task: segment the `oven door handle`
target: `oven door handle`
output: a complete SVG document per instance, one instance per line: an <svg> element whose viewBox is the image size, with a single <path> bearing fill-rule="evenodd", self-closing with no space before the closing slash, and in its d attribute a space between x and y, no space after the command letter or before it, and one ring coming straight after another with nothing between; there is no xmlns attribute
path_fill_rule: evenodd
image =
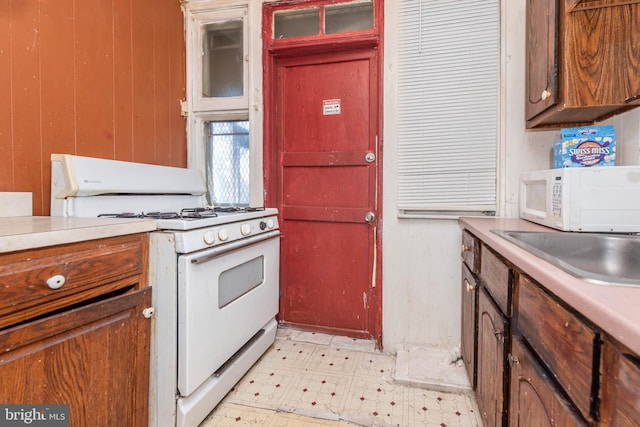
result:
<svg viewBox="0 0 640 427"><path fill-rule="evenodd" d="M247 238L239 241L231 242L213 249L201 256L192 258L190 263L196 264L200 264L211 260L229 252L242 248L255 245L269 239L276 238L281 234L279 230L275 230L261 234L257 236Z"/></svg>

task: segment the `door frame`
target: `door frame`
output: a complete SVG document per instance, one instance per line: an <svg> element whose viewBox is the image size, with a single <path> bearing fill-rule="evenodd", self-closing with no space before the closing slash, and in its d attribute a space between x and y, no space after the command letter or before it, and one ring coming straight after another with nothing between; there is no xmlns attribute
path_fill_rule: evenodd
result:
<svg viewBox="0 0 640 427"><path fill-rule="evenodd" d="M280 126L276 123L277 93L278 88L277 71L280 61L285 58L313 56L330 53L345 56L352 52L367 50L376 51L377 59L377 147L376 206L375 233L374 270L370 306L368 313L370 330L378 348L382 349L382 202L383 138L383 69L382 18L383 2L379 0L376 3L375 20L375 30L361 34L347 33L338 37L334 36L323 38L308 38L301 40L292 39L291 41L273 40L269 32L272 27L272 17L279 4L264 4L263 9L262 35L263 39L263 85L264 131L263 150L264 196L266 206L278 206L280 198L278 183L280 174L278 154L278 133ZM306 2L299 2L303 6Z"/></svg>

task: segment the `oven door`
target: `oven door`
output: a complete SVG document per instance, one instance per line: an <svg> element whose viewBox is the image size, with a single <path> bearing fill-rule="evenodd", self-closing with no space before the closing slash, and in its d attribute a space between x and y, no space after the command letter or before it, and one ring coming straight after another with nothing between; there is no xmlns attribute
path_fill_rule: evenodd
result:
<svg viewBox="0 0 640 427"><path fill-rule="evenodd" d="M188 396L212 375L278 313L279 264L279 231L275 230L255 237L194 253L182 255L178 258L178 387L180 395Z"/></svg>

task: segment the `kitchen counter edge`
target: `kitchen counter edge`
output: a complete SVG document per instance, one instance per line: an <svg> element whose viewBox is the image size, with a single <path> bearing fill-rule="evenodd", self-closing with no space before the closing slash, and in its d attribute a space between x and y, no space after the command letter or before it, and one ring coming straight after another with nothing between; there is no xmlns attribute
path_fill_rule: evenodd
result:
<svg viewBox="0 0 640 427"><path fill-rule="evenodd" d="M516 218L460 217L459 222L460 227L469 231L523 272L534 279L596 326L636 353L640 355L640 311L637 306L640 301L640 287L594 284L575 277L495 234L490 230L503 230L561 232Z"/></svg>
<svg viewBox="0 0 640 427"><path fill-rule="evenodd" d="M156 230L156 221L148 219L87 218L50 217L46 216L25 216L21 217L8 217L0 218L0 253L5 253L37 248L117 236L151 231Z"/></svg>

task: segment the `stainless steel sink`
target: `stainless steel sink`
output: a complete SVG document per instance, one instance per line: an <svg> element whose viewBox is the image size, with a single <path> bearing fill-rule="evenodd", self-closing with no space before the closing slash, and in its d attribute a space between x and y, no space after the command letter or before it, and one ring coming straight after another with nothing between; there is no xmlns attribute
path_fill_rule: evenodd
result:
<svg viewBox="0 0 640 427"><path fill-rule="evenodd" d="M640 286L640 236L634 235L590 233L510 231L491 230L496 234L567 272L582 279L599 284L607 284Z"/></svg>

